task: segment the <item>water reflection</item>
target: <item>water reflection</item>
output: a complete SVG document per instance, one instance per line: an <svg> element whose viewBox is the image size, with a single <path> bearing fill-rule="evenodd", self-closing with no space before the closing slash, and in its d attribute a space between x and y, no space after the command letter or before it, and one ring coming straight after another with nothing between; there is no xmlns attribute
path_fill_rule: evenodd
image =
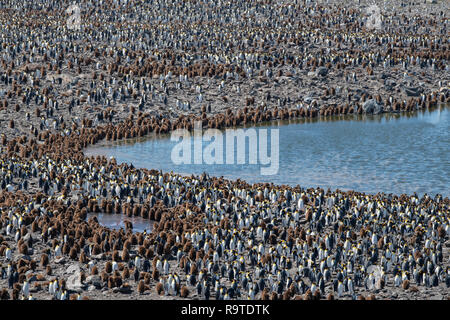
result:
<svg viewBox="0 0 450 320"><path fill-rule="evenodd" d="M145 219L139 216L128 217L122 214L116 214L94 213L90 213L87 218L95 216L98 220L100 224L104 226L109 228L118 230L122 227L125 231L125 221L127 220L131 222L133 226L133 232L144 232L145 229L148 233L152 230L154 222L149 220L150 219Z"/></svg>
<svg viewBox="0 0 450 320"><path fill-rule="evenodd" d="M448 107L442 106L433 110L423 110L416 112L376 115L354 115L322 117L311 119L281 120L244 126L244 128L279 128L280 169L277 175L261 176L259 165L230 165L226 164L220 165L175 165L171 160L171 150L177 142L170 141L170 135L151 135L147 137L115 142L104 145L97 145L84 151L88 155L102 154L115 157L118 162L131 162L134 166L156 169L166 172L172 171L183 174L200 174L205 171L212 175L233 179L244 179L250 182L272 182L278 184L300 185L304 187L317 187L347 190L351 189L371 193L383 192L390 193L427 193L431 194L440 193L448 197L450 167L449 148L450 116ZM209 144L204 142L203 147Z"/></svg>

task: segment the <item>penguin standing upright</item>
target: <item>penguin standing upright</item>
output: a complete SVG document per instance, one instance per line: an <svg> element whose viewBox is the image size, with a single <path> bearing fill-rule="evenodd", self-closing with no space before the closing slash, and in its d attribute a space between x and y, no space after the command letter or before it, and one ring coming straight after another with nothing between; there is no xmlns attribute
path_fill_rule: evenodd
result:
<svg viewBox="0 0 450 320"><path fill-rule="evenodd" d="M208 283L205 289L205 290L204 294L205 300L209 300L210 296L210 284Z"/></svg>
<svg viewBox="0 0 450 320"><path fill-rule="evenodd" d="M29 295L30 286L28 281L24 281L22 288L22 291L25 297L28 297Z"/></svg>

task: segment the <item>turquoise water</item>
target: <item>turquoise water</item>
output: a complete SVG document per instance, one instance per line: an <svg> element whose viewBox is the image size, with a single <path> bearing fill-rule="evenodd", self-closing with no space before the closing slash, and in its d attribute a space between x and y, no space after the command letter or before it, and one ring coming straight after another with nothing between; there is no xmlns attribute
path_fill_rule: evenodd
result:
<svg viewBox="0 0 450 320"><path fill-rule="evenodd" d="M299 185L303 187L317 187L346 190L355 190L368 193L382 192L399 194L426 193L433 195L439 193L448 196L450 188L450 146L449 142L450 122L449 108L442 106L431 111L422 111L411 113L358 116L354 115L291 121L277 121L258 125L254 127L260 139L259 129L279 129L279 171L273 175L261 175L261 168L260 157L257 164L249 164L249 144L246 144L246 164L175 164L171 157L173 149L178 143L170 140L170 135L155 136L94 146L84 151L88 155L100 154L115 157L117 161L131 163L136 167L143 167L188 175L206 172L211 176L221 176L231 179L244 179L251 183L258 182L272 182L276 184ZM191 163L199 152L195 151L192 142L191 155ZM268 145L269 154L275 149ZM203 141L203 149L210 143ZM269 131L269 141L273 131ZM224 139L223 148L227 145ZM225 154L222 159L226 161Z"/></svg>

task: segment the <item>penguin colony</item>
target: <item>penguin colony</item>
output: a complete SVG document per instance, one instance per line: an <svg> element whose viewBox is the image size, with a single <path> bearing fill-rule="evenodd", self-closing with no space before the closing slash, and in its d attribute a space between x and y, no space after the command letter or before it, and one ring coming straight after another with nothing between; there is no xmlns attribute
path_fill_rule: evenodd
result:
<svg viewBox="0 0 450 320"><path fill-rule="evenodd" d="M189 177L138 168L101 157L85 157L82 149L96 143L170 132L178 128L193 128L194 120L201 120L205 128L223 128L272 120L352 114L409 111L432 108L450 100L448 62L450 53L445 2L434 4L413 2L386 13L381 31L366 29L364 11L349 3L246 1L221 2L211 1L81 1L82 23L80 30L69 30L66 25L68 1L3 1L0 10L0 118L1 122L0 185L0 299L156 299L162 295L178 299L307 299L448 298L450 283L449 248L450 225L449 200L441 195L370 195L358 192L246 183L202 175ZM151 230L135 233L129 221L124 229L112 230L100 225L91 212L141 217L154 223Z"/></svg>

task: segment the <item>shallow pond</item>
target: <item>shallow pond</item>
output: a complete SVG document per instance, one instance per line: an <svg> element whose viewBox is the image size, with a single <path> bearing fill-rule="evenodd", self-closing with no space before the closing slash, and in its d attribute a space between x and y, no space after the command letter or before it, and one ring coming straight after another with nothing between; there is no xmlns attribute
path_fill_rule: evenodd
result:
<svg viewBox="0 0 450 320"><path fill-rule="evenodd" d="M172 155L175 146L180 143L170 140L170 135L148 137L93 146L85 150L85 154L112 156L119 162L131 163L135 166L161 170L166 173L171 171L187 175L205 172L212 176L221 176L231 179L243 179L251 183L258 182L272 182L276 184L299 185L303 187L317 187L346 190L355 190L370 193L380 192L401 194L424 193L449 195L450 185L450 111L448 107L441 106L431 111L426 110L412 113L373 115L356 115L288 121L278 121L260 124L254 127L260 140L260 129L268 129L268 154L275 150L270 143L272 135L271 129L278 129L279 169L275 175L263 175L260 170L269 165L261 165L259 157L256 164L249 164L249 150L252 143L245 143L245 164L208 164L176 164ZM202 149L194 149L194 141L200 141L201 137L191 138L191 163ZM203 150L210 144L203 136ZM224 134L223 151L227 147ZM225 151L222 158L226 162Z"/></svg>
<svg viewBox="0 0 450 320"><path fill-rule="evenodd" d="M88 218L93 216L97 217L99 223L104 226L109 228L118 230L122 227L125 231L125 226L124 221L127 220L131 222L133 226L133 232L142 232L147 231L147 233L151 232L154 222L147 219L141 218L143 217L137 216L127 217L126 215L118 214L93 213L92 213L88 214Z"/></svg>

